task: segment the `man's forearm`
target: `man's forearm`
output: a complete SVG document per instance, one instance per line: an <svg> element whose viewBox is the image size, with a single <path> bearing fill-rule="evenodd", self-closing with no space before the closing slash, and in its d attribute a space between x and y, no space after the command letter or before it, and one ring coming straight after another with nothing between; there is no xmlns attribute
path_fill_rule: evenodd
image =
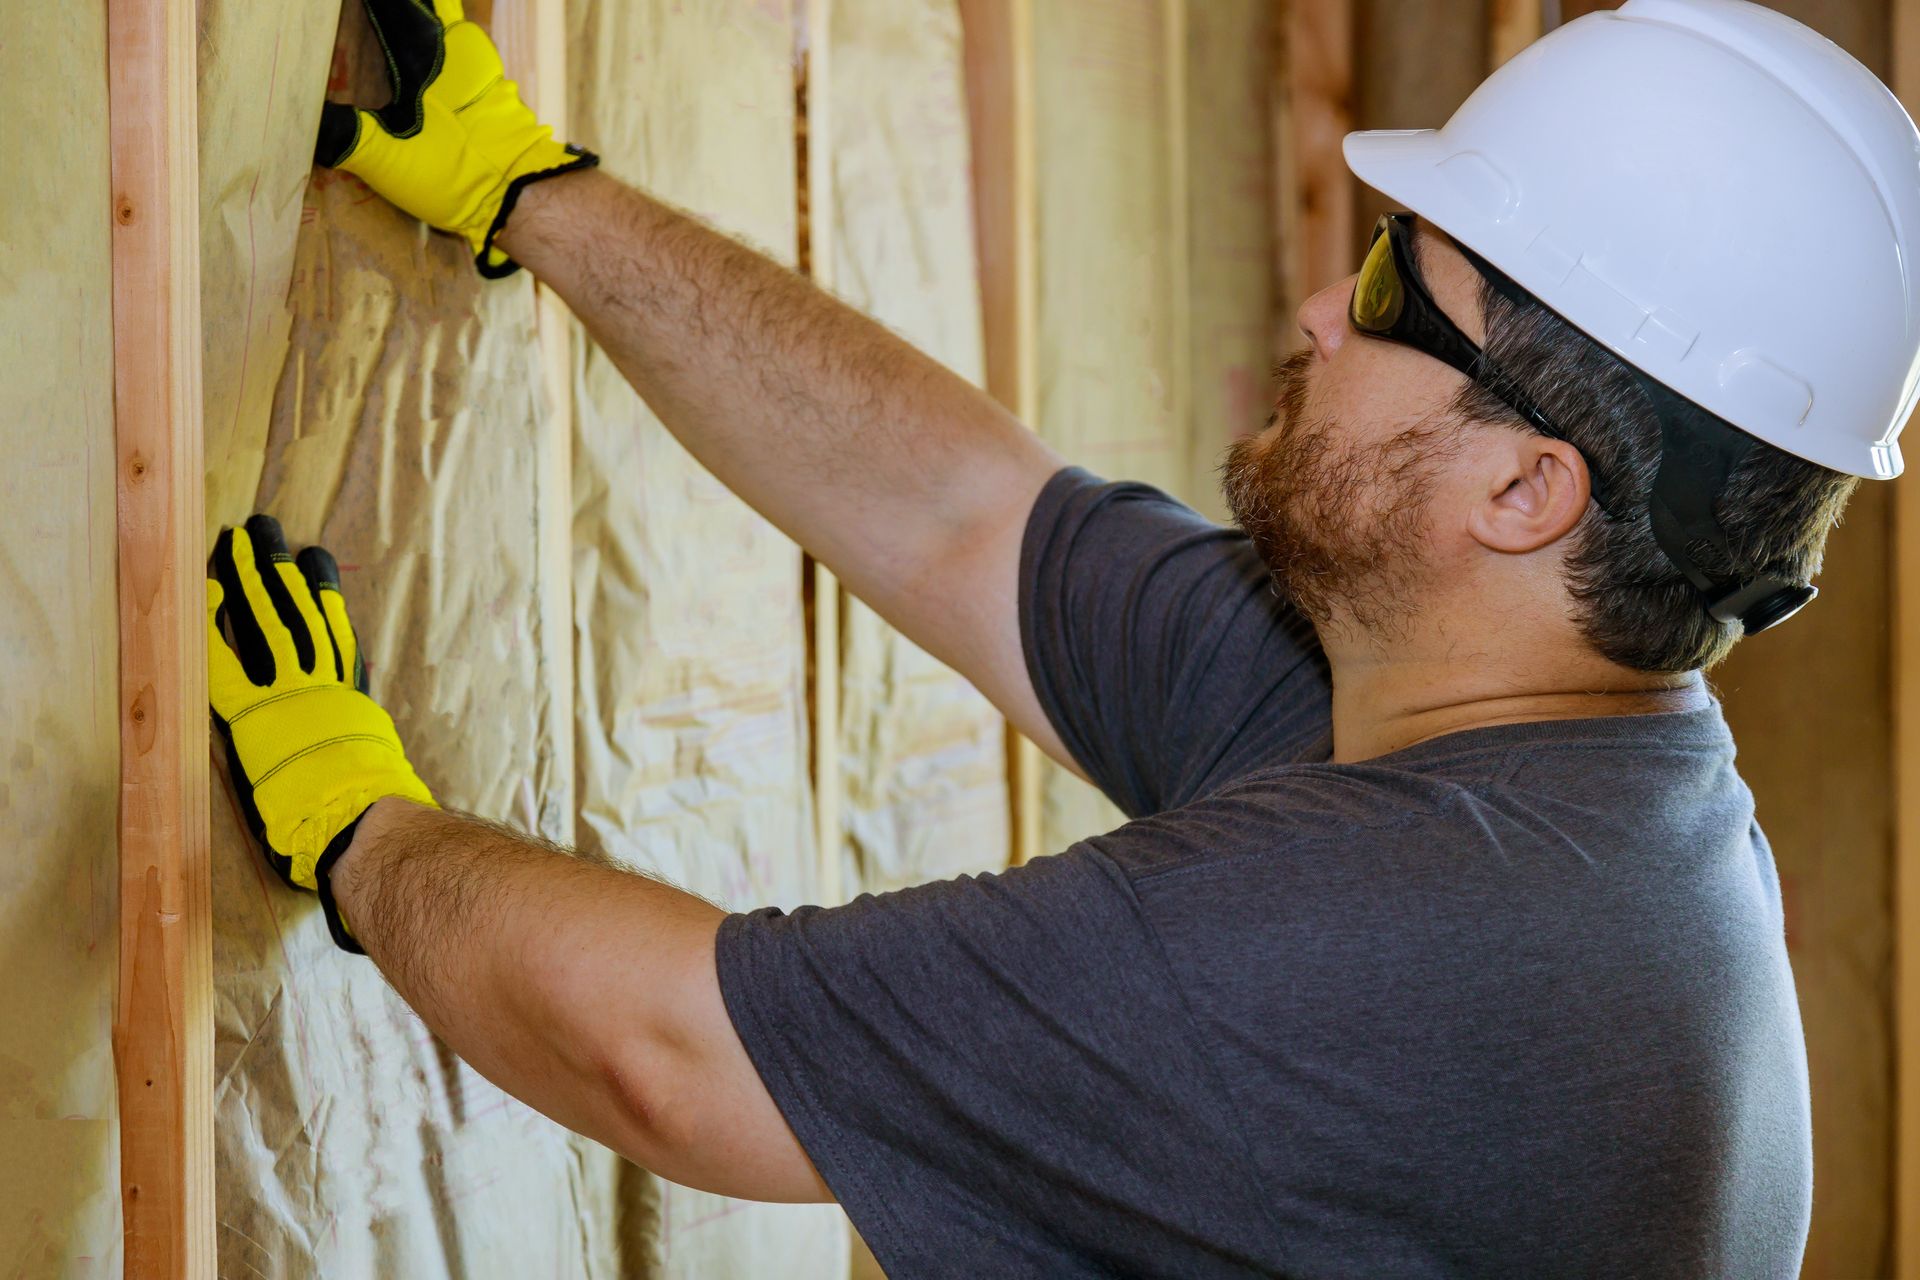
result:
<svg viewBox="0 0 1920 1280"><path fill-rule="evenodd" d="M498 243L559 293L679 440L726 484L841 575L852 588L914 637L961 666L976 665L978 656L942 651L969 633L952 615L953 592L928 591L928 580L952 576L954 559L995 538L1015 544L1037 490L1060 462L1050 451L988 396L910 345L786 269L683 214L596 171L537 183L527 189Z"/></svg>
<svg viewBox="0 0 1920 1280"><path fill-rule="evenodd" d="M437 1036L488 1079L562 1123L599 1140L670 1177L701 1183L700 1146L682 1141L655 1098L677 1092L695 1048L679 1042L702 1020L687 1002L713 998L713 936L723 912L697 897L656 881L587 862L517 834L471 818L388 799L373 806L330 876L337 903L356 939Z"/></svg>

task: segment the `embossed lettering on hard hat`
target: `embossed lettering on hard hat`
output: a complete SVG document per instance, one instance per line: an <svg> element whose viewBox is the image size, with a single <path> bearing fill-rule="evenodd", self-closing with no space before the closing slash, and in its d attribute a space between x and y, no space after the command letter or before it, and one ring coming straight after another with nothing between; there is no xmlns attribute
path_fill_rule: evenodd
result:
<svg viewBox="0 0 1920 1280"><path fill-rule="evenodd" d="M1813 390L1804 378L1782 367L1752 348L1742 348L1733 352L1722 361L1718 373L1718 380L1735 415L1750 420L1799 426L1812 408Z"/></svg>

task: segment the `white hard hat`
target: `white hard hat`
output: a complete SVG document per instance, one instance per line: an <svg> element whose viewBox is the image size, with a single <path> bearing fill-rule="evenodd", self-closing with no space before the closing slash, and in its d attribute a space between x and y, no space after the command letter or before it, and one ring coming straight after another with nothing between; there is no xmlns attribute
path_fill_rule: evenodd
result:
<svg viewBox="0 0 1920 1280"><path fill-rule="evenodd" d="M1630 0L1622 8L1581 18L1547 35L1496 71L1439 130L1359 132L1345 138L1346 160L1356 175L1480 254L1547 306L1642 372L1754 437L1827 468L1868 478L1892 478L1903 469L1896 438L1920 391L1920 135L1901 104L1867 69L1827 39L1781 14L1741 0Z"/></svg>

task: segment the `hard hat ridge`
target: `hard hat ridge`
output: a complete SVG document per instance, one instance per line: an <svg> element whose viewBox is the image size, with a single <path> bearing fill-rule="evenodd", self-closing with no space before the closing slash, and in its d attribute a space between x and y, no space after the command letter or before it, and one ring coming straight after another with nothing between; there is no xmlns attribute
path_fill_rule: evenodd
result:
<svg viewBox="0 0 1920 1280"><path fill-rule="evenodd" d="M1353 172L1493 262L1541 302L1626 361L1725 421L1789 453L1848 474L1888 479L1902 469L1896 438L1920 390L1920 282L1911 258L1920 246L1920 133L1885 85L1838 47L1788 17L1740 0L1631 0L1619 10L1592 14L1555 31L1495 71L1442 129L1349 134L1345 150Z"/></svg>

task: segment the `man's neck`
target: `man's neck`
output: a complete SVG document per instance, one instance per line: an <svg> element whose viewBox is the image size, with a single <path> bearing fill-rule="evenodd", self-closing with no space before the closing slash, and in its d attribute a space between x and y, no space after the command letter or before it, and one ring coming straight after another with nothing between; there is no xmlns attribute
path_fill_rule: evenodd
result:
<svg viewBox="0 0 1920 1280"><path fill-rule="evenodd" d="M1334 762L1358 762L1460 731L1512 723L1684 711L1706 707L1712 701L1700 674L1654 675L1619 666L1579 647L1515 644L1515 637L1485 648L1437 639L1386 644L1344 642L1336 629L1322 629L1332 675Z"/></svg>

